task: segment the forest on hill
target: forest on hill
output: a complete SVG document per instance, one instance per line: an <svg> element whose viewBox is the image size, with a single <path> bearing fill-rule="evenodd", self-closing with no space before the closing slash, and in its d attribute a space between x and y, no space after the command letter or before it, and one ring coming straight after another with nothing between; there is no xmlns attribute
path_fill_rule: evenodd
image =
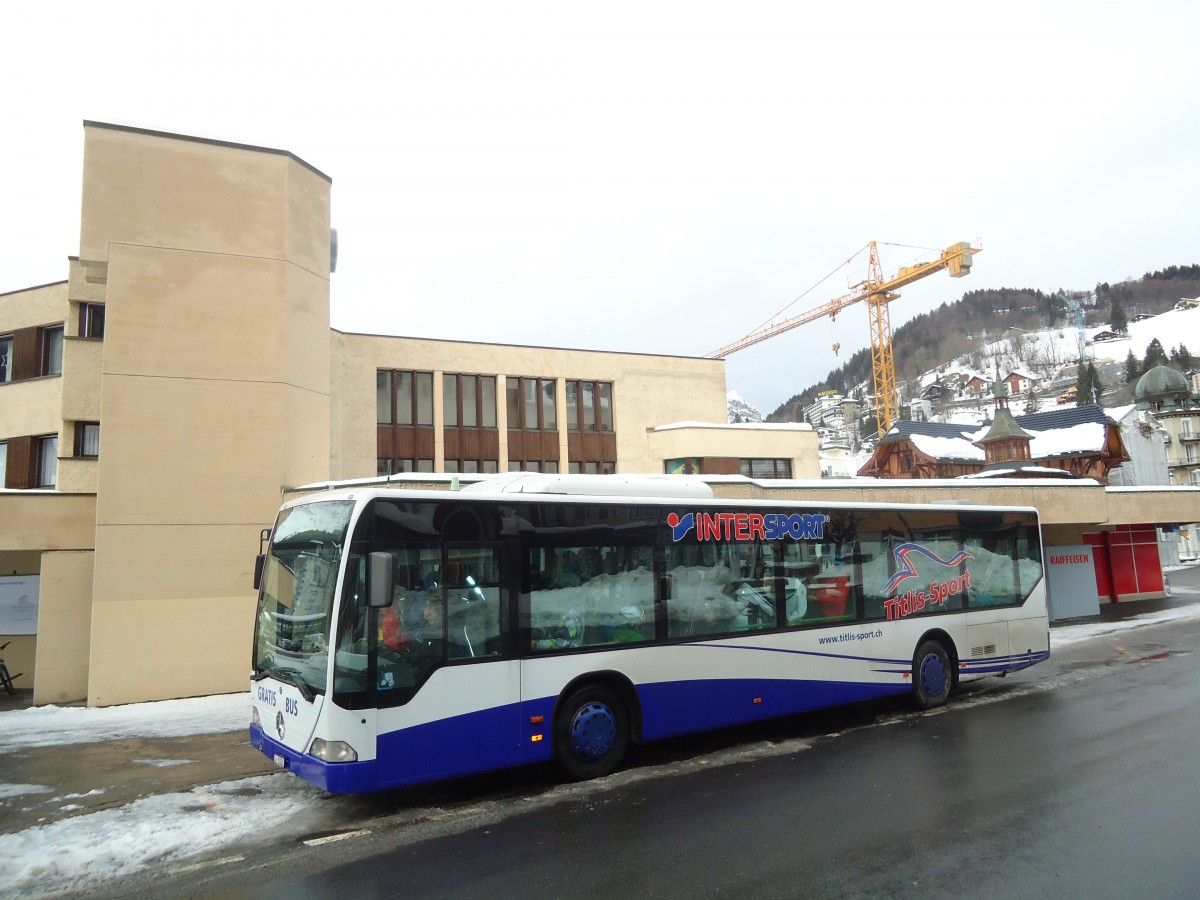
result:
<svg viewBox="0 0 1200 900"><path fill-rule="evenodd" d="M1081 301L1087 326L1108 324L1116 307L1120 309L1116 317L1132 318L1138 315L1156 315L1169 309L1182 297L1200 297L1200 265L1174 266L1144 275L1141 279L1115 284L1100 283L1090 292L1068 292L1060 290L1052 294L1033 289L994 289L965 292L959 301L946 303L899 326L892 335L897 382L909 381L959 356L979 353L982 368L982 346L1013 327L1029 331L1074 326L1074 319L1063 294ZM803 410L823 391L832 390L849 397L864 385L869 393L872 379L869 347L852 354L842 366L831 371L824 379L788 399L765 418L769 422L801 422Z"/></svg>

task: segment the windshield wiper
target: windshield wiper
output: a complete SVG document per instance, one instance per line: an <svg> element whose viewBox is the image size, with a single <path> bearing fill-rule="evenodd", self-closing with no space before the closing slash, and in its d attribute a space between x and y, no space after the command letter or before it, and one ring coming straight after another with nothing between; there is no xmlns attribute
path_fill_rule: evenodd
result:
<svg viewBox="0 0 1200 900"><path fill-rule="evenodd" d="M267 677L273 677L278 680L296 687L306 701L312 702L316 695L315 691L303 678L300 672L293 668L276 666L255 675L252 680L260 680Z"/></svg>

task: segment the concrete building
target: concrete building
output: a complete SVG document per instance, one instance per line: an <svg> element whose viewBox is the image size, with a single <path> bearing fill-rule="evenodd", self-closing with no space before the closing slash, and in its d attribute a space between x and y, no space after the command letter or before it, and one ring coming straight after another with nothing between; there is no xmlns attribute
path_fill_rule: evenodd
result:
<svg viewBox="0 0 1200 900"><path fill-rule="evenodd" d="M705 470L817 478L817 436L809 427L727 426L725 370L721 360L348 334L330 329L331 178L289 152L86 122L79 250L62 282L0 294L0 643L10 640L6 660L40 704L84 699L94 705L242 690L246 684L255 597L250 585L261 531L270 527L284 491L297 485L399 472L467 473L499 471L664 472L688 458Z"/></svg>

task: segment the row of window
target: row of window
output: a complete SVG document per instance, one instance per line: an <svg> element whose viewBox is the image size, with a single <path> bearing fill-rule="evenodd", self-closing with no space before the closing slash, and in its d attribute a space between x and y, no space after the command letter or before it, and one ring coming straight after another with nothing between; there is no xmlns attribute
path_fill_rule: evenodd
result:
<svg viewBox="0 0 1200 900"><path fill-rule="evenodd" d="M433 426L433 372L377 370L377 425ZM443 418L445 427L497 428L497 376L447 373L443 377ZM557 384L555 379L528 377L506 377L505 391L509 430L536 431L558 431ZM613 432L612 384L606 381L567 380L564 385L567 430L573 432Z"/></svg>
<svg viewBox="0 0 1200 900"><path fill-rule="evenodd" d="M0 383L57 375L62 373L64 324L58 323L52 325L29 327L0 335ZM102 304L80 303L78 335L85 338L102 339L104 334L105 308Z"/></svg>
<svg viewBox="0 0 1200 900"><path fill-rule="evenodd" d="M61 374L63 346L63 325L21 329L5 335L0 335L0 383Z"/></svg>
<svg viewBox="0 0 1200 900"><path fill-rule="evenodd" d="M569 652L578 649L741 636L746 633L839 626L1021 605L1042 577L1041 551L1035 515L989 511L857 509L804 514L741 510L734 516L775 515L824 523L820 533L803 538L738 539L736 525L712 533L729 513L722 508L695 511L696 526L679 541L672 537L665 508L541 503L509 506L378 500L360 519L353 540L338 647L352 652L338 653L337 702L351 706L371 682L363 678L366 667L365 553L376 549L391 553L395 564L393 604L378 613L375 671L380 706L406 703L433 669L446 662L485 657Z"/></svg>
<svg viewBox="0 0 1200 900"><path fill-rule="evenodd" d="M0 442L0 486L11 489L54 488L57 483L57 467L59 443L58 435L42 435L18 438L11 438ZM93 459L99 456L99 422L75 422L73 458ZM10 446L12 450L12 466L10 471Z"/></svg>
<svg viewBox="0 0 1200 900"><path fill-rule="evenodd" d="M402 459L379 457L377 461L377 475L381 477L402 473L431 473L435 471L434 460L430 458L412 459ZM468 474L496 474L499 469L498 460L491 459L473 460L460 460L446 458L444 462L444 472ZM519 460L509 459L508 472L531 472L549 474L558 474L560 470L559 463L554 460ZM569 474L616 474L616 463L609 461L570 461L567 470Z"/></svg>
<svg viewBox="0 0 1200 900"><path fill-rule="evenodd" d="M745 458L737 460L739 474L750 478L761 479L790 479L792 475L792 461L788 458ZM730 474L733 470L714 467L710 458L708 466L704 457L671 458L664 461L664 474L702 475L707 474Z"/></svg>

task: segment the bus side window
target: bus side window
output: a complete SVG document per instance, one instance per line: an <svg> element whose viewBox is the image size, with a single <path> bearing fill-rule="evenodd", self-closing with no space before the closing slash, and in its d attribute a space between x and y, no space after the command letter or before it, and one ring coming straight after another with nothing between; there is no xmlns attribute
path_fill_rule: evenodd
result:
<svg viewBox="0 0 1200 900"><path fill-rule="evenodd" d="M583 647L646 641L654 636L654 581L647 547L592 546L588 547L530 548L528 605L531 650L540 651L560 651Z"/></svg>
<svg viewBox="0 0 1200 900"><path fill-rule="evenodd" d="M498 654L500 645L500 580L499 549L492 547L458 547L447 550L448 582L445 586L446 608L446 638L449 658L455 659L486 657Z"/></svg>

